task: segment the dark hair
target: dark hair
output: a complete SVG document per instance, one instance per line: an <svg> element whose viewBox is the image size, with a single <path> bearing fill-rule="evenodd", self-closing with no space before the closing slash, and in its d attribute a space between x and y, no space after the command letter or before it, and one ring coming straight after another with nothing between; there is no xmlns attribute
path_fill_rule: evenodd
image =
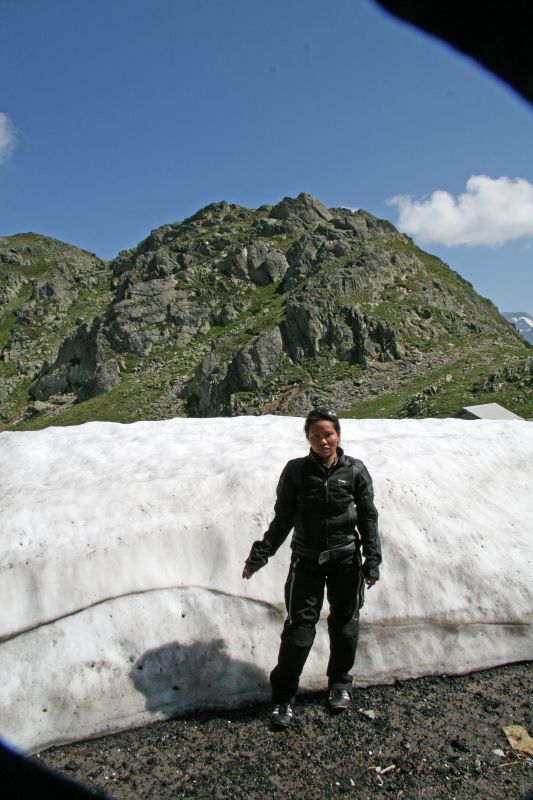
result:
<svg viewBox="0 0 533 800"><path fill-rule="evenodd" d="M340 437L340 425L339 420L336 414L332 409L322 408L315 408L308 413L305 421L304 430L306 437L308 436L311 425L315 422L322 420L329 421L333 423L336 432Z"/></svg>

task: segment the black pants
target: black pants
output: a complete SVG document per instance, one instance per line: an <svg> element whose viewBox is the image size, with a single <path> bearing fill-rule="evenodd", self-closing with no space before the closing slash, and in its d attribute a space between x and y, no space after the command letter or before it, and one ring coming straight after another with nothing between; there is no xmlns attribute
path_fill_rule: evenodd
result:
<svg viewBox="0 0 533 800"><path fill-rule="evenodd" d="M327 671L329 688L352 689L352 678L349 673L355 661L359 629L359 610L363 604L364 592L364 581L362 576L360 555L358 551L341 559L320 565L314 561L293 554L285 588L285 599L287 615L282 633L277 665L270 674L274 703L289 702L298 689L299 679L315 637L315 630L323 604L325 587L330 608L328 619L328 629L330 641L330 656Z"/></svg>

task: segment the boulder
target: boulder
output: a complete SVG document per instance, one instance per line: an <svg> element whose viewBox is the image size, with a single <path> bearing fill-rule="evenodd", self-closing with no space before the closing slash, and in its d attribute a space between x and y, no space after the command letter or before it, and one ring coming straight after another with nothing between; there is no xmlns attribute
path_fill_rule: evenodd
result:
<svg viewBox="0 0 533 800"><path fill-rule="evenodd" d="M244 281L250 281L257 286L263 286L281 279L285 274L288 268L287 259L281 251L271 250L268 244L262 240L256 240L244 246L240 246L231 252L224 261L223 270L226 274Z"/></svg>
<svg viewBox="0 0 533 800"><path fill-rule="evenodd" d="M120 370L117 361L113 359L109 359L103 363L99 364L93 374L80 388L76 397L80 401L102 394L114 388L120 384Z"/></svg>

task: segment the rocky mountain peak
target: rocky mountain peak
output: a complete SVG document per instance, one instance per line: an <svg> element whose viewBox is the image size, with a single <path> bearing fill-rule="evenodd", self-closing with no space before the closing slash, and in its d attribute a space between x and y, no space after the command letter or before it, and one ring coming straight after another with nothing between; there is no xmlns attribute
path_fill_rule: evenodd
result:
<svg viewBox="0 0 533 800"><path fill-rule="evenodd" d="M155 228L143 242L107 263L61 242L38 244L25 237L0 240L1 356L6 388L0 407L7 423L18 415L52 415L79 420L84 401L122 419L157 418L179 414L214 415L270 412L300 414L317 401L350 410L378 395L395 396L401 387L414 386L396 409L395 415L431 412L440 396L451 396L452 379L441 384L440 372L461 363L461 370L486 368L490 381L473 377L462 404L471 404L474 393L499 390L498 354L528 357L527 344L470 285L436 258L420 250L388 221L378 219L362 209L329 208L306 193L253 210L223 201L210 204L187 219ZM531 378L525 363L502 374L512 375L518 398L528 396Z"/></svg>
<svg viewBox="0 0 533 800"><path fill-rule="evenodd" d="M321 222L325 221L328 222L332 219L332 214L327 207L307 193L300 193L297 198L286 197L271 209L269 215L270 219L279 219L293 224L296 228L313 229Z"/></svg>

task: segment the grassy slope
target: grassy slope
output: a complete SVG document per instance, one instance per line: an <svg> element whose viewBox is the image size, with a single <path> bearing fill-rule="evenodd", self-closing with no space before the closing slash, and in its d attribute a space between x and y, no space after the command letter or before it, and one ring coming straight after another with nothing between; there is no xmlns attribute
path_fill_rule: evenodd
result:
<svg viewBox="0 0 533 800"><path fill-rule="evenodd" d="M429 417L448 417L454 415L463 406L496 402L524 418L533 418L533 392L531 388L526 390L514 383L502 382L501 388L496 391L477 391L476 384L487 374L490 364L495 372L501 371L501 360L494 357L490 350L478 351L459 357L454 363L425 374L423 377L394 393L380 395L361 402L341 412L340 416L348 418L397 418L409 397L431 386L437 387L437 393L429 398ZM524 351L517 346L516 350L508 349L509 365L524 356ZM447 375L451 376L451 381L446 381Z"/></svg>

